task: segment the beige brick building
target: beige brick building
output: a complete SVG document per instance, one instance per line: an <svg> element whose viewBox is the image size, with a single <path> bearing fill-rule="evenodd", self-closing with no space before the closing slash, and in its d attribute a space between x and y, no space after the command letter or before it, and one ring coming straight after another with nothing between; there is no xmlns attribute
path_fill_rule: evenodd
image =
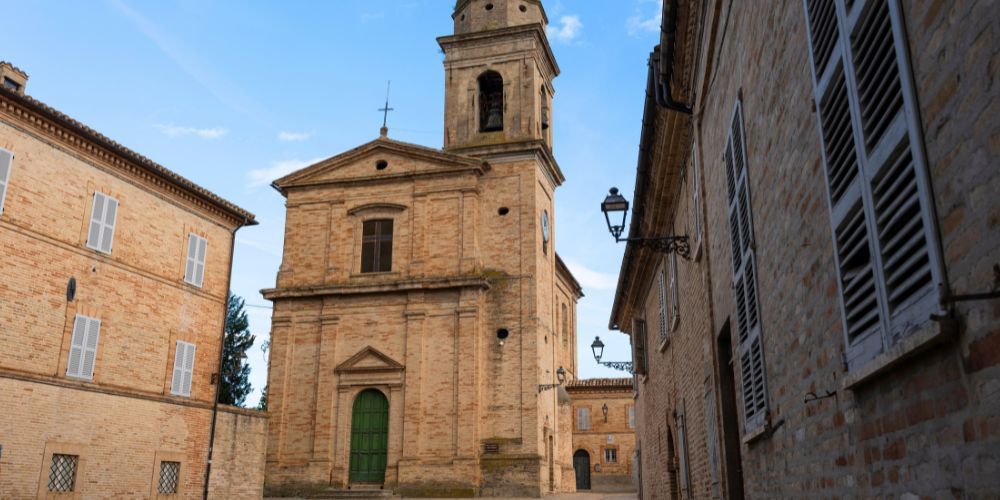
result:
<svg viewBox="0 0 1000 500"><path fill-rule="evenodd" d="M813 0L769 3L665 0L662 41L653 51L629 237L688 236L691 260L663 254L636 241L628 243L610 324L631 336L635 365L642 498L773 498L806 497L996 498L1000 488L995 466L1000 459L1000 315L996 314L1000 285L1000 189L997 66L1000 61L1000 11L989 1L948 2L928 0Z"/></svg>
<svg viewBox="0 0 1000 500"><path fill-rule="evenodd" d="M555 253L554 193L564 179L551 151L550 105L558 69L546 39L544 10L538 0L461 0L453 12L455 34L438 39L445 56L445 134L443 150L395 141L383 130L380 138L279 179L273 184L287 199L285 246L276 288L262 291L274 304L269 380L271 423L267 457L267 485L275 491L368 484L412 495L530 495L574 490L570 407L558 405L558 390L540 390L539 385L555 383L561 367L571 380L575 372L576 302L582 291Z"/></svg>
<svg viewBox="0 0 1000 500"><path fill-rule="evenodd" d="M0 498L149 498L167 494L171 498L200 498L203 494L216 388L212 381L219 365L223 321L232 254L233 233L240 227L255 223L252 215L25 94L27 75L6 62L0 65L0 308ZM253 498L261 495L265 416L232 408L219 408L211 491L216 498Z"/></svg>
<svg viewBox="0 0 1000 500"><path fill-rule="evenodd" d="M631 378L573 380L565 387L572 399L573 427L573 460L577 491L635 491L635 484L633 478L633 454L636 442L633 382Z"/></svg>

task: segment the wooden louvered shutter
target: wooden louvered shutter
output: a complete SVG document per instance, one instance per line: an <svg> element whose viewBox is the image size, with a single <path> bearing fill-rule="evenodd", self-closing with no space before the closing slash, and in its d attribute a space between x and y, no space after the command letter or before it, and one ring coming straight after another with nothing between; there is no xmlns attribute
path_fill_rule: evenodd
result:
<svg viewBox="0 0 1000 500"><path fill-rule="evenodd" d="M761 334L755 265L753 226L741 102L736 103L724 157L728 190L729 218L732 254L734 298L735 302L739 361L741 376L745 431L749 433L762 427L766 422L768 408L766 390L764 357Z"/></svg>
<svg viewBox="0 0 1000 500"><path fill-rule="evenodd" d="M920 130L899 8L896 0L861 0L845 3L841 0L805 0L816 99L846 341L846 359L850 371L859 368L924 322L938 309L938 283L943 283L943 272Z"/></svg>
<svg viewBox="0 0 1000 500"><path fill-rule="evenodd" d="M86 341L88 322L88 318L78 315L75 318L72 334L66 374L73 377L81 377L80 370L82 364L84 348Z"/></svg>
<svg viewBox="0 0 1000 500"><path fill-rule="evenodd" d="M188 250L185 271L185 281L198 287L202 287L204 279L205 265L207 253L207 240L190 232L189 235Z"/></svg>
<svg viewBox="0 0 1000 500"><path fill-rule="evenodd" d="M96 192L94 196L90 225L88 231L87 246L101 252L110 254L113 246L113 241L118 205L118 201L100 192Z"/></svg>
<svg viewBox="0 0 1000 500"><path fill-rule="evenodd" d="M632 341L634 353L633 354L633 369L635 374L644 375L647 373L646 336L645 321L638 319L633 319Z"/></svg>
<svg viewBox="0 0 1000 500"><path fill-rule="evenodd" d="M113 239L115 230L118 202L116 199L108 197L106 200L104 219L104 231L102 235L100 248L104 253L112 253Z"/></svg>
<svg viewBox="0 0 1000 500"><path fill-rule="evenodd" d="M177 340L175 348L174 361L171 382L171 394L182 395L184 358L184 354L186 350L184 342L178 341Z"/></svg>
<svg viewBox="0 0 1000 500"><path fill-rule="evenodd" d="M6 194L10 176L12 169L13 153L1 148L0 149L0 214L2 214L4 207Z"/></svg>
<svg viewBox="0 0 1000 500"><path fill-rule="evenodd" d="M193 370L195 358L195 354L196 346L193 344L187 344L184 361L183 372L182 389L184 396L190 396L193 376Z"/></svg>
<svg viewBox="0 0 1000 500"><path fill-rule="evenodd" d="M86 340L83 347L82 361L80 371L80 377L92 380L96 361L96 354L99 338L101 323L100 319L89 318L88 321Z"/></svg>
<svg viewBox="0 0 1000 500"><path fill-rule="evenodd" d="M667 340L668 333L666 297L666 285L665 270L661 269L658 275L658 300L659 338L661 344Z"/></svg>

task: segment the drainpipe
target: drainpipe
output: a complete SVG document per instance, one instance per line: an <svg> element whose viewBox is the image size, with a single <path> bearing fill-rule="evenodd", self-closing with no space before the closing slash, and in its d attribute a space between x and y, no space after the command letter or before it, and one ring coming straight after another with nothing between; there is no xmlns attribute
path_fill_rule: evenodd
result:
<svg viewBox="0 0 1000 500"><path fill-rule="evenodd" d="M235 248L235 240L236 232L243 227L257 225L256 220L244 218L242 222L231 231L231 245L229 263L226 284L226 297L222 315L221 340L216 376L216 382L215 395L213 399L212 414L208 451L203 489L203 500L208 499L215 433L218 409L218 402L222 379L222 370L226 332L226 322L228 310L228 300L230 291Z"/></svg>
<svg viewBox="0 0 1000 500"><path fill-rule="evenodd" d="M663 20L661 31L666 38L666 42L662 46L661 56L658 63L659 72L662 77L662 85L656 85L655 99L659 105L668 109L690 115L692 111L690 107L673 99L671 85L677 24L678 0L671 0L669 10ZM651 56L651 71L653 66L653 60Z"/></svg>

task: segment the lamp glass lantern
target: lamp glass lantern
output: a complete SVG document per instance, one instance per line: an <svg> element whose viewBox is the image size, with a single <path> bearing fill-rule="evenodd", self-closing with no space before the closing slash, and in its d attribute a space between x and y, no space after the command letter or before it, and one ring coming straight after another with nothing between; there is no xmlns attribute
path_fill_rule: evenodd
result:
<svg viewBox="0 0 1000 500"><path fill-rule="evenodd" d="M599 364L603 353L604 347L604 343L600 340L599 336L597 336L591 346L595 359Z"/></svg>
<svg viewBox="0 0 1000 500"><path fill-rule="evenodd" d="M560 385L564 383L566 379L566 373L565 369L561 366L557 369L556 373L558 382Z"/></svg>
<svg viewBox="0 0 1000 500"><path fill-rule="evenodd" d="M607 225L609 230L614 237L616 241L620 241L620 237L624 230L629 204L627 200L620 194L617 188L613 187L609 190L609 194L601 204L601 209L605 216Z"/></svg>

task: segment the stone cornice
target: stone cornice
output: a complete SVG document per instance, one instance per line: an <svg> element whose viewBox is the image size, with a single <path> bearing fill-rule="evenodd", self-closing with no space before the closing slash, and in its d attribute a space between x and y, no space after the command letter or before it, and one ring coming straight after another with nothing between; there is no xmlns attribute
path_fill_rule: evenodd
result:
<svg viewBox="0 0 1000 500"><path fill-rule="evenodd" d="M543 169L554 186L559 186L565 181L565 177L551 151L544 141L532 139L523 141L485 144L481 145L470 145L454 148L448 150L464 155L480 157L486 159L506 157L517 154L534 155L543 165Z"/></svg>
<svg viewBox="0 0 1000 500"><path fill-rule="evenodd" d="M488 42L493 43L505 37L513 38L527 34L535 37L537 42L543 47L544 59L553 78L560 74L560 70L546 36L544 28L538 23L520 25L491 30L444 36L436 38L440 47L447 52L447 47L452 45L482 42Z"/></svg>
<svg viewBox="0 0 1000 500"><path fill-rule="evenodd" d="M182 200L234 226L256 225L254 215L184 178L134 151L127 148L63 113L28 96L20 95L0 86L0 116L15 126L46 140L60 145L89 160L123 174L153 189Z"/></svg>
<svg viewBox="0 0 1000 500"><path fill-rule="evenodd" d="M334 284L329 285L298 287L286 287L260 290L263 297L268 300L323 297L405 292L419 290L436 290L462 288L471 288L490 289L488 278L479 275L432 278L424 278L389 280L366 283Z"/></svg>

